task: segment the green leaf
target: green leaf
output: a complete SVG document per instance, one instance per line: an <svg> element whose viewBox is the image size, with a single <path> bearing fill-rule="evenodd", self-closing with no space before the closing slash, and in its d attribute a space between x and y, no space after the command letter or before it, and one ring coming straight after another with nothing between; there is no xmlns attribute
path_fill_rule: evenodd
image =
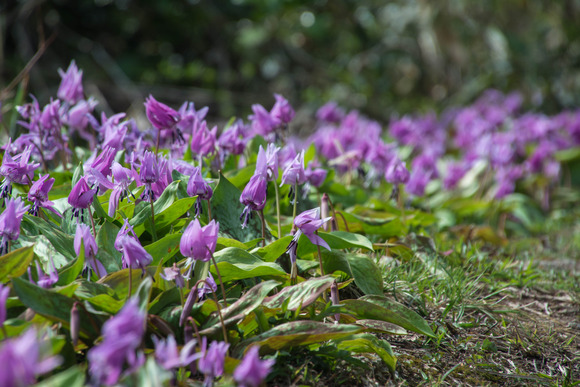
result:
<svg viewBox="0 0 580 387"><path fill-rule="evenodd" d="M391 373L394 373L396 366L396 358L389 343L387 341L380 339L373 335L368 333L360 333L339 341L336 348L357 353L376 353L385 363L388 367Z"/></svg>
<svg viewBox="0 0 580 387"><path fill-rule="evenodd" d="M75 301L71 298L65 296L50 290L44 289L20 278L13 278L12 281L14 290L18 296L22 303L37 313L52 321L58 322L69 327L70 319L70 312ZM96 339L99 335L98 329L95 324L99 317L83 312L79 313L80 321L80 333L92 340ZM96 325L101 326L100 322Z"/></svg>
<svg viewBox="0 0 580 387"><path fill-rule="evenodd" d="M345 273L351 277L353 277L353 273L345 253L341 251L328 251L324 249L321 249L321 252L323 267L326 274L335 273L333 272L341 271Z"/></svg>
<svg viewBox="0 0 580 387"><path fill-rule="evenodd" d="M165 189L161 196L155 201L153 206L156 217L156 223L157 221L157 217L161 215L161 213L170 208L179 198L179 193L181 180L177 180L169 184ZM129 222L133 227L135 232L139 237L145 230L145 222L151 218L151 210L150 205L144 205L137 213L137 208L133 217ZM164 221L165 222L185 207L184 202L182 202L178 207L178 208L175 212L170 211L171 215L168 214ZM176 219L188 210L186 210L172 220Z"/></svg>
<svg viewBox="0 0 580 387"><path fill-rule="evenodd" d="M179 199L166 209L159 213L155 212L155 226L157 231L161 231L166 227L171 225L174 221L189 211L192 206L196 201L197 197L190 197L188 198ZM146 229L151 233L153 233L149 223L147 221L146 225Z"/></svg>
<svg viewBox="0 0 580 387"><path fill-rule="evenodd" d="M34 255L33 246L28 246L13 251L0 257L0 283L4 283L11 278L18 277L26 273L26 271L33 259Z"/></svg>
<svg viewBox="0 0 580 387"><path fill-rule="evenodd" d="M249 290L233 304L221 310L221 312L226 326L234 323L244 318L249 314L253 312L256 308L260 306L262 302L269 292L277 286L278 282L271 280L260 283ZM204 325L200 334L207 335L214 334L221 330L221 325L219 317L217 313L212 315Z"/></svg>
<svg viewBox="0 0 580 387"><path fill-rule="evenodd" d="M255 248L251 252L261 257L265 261L272 262L279 258L287 249L289 244L293 238L293 236L285 236L271 243L264 247Z"/></svg>
<svg viewBox="0 0 580 387"><path fill-rule="evenodd" d="M229 247L236 247L244 250L248 250L248 246L243 243L231 238L218 237L217 242L217 247L216 247L218 251L224 248Z"/></svg>
<svg viewBox="0 0 580 387"><path fill-rule="evenodd" d="M36 387L83 387L85 383L86 376L83 367L76 365L78 366L73 366L34 385Z"/></svg>
<svg viewBox="0 0 580 387"><path fill-rule="evenodd" d="M145 276L154 276L156 268L151 266L146 268L146 272L144 275L140 269L135 269L129 270L128 268L114 272L100 279L97 283L108 286L113 289L117 297L122 300L126 299L129 287L129 273L131 270L132 284L132 294L134 295L141 284L147 277Z"/></svg>
<svg viewBox="0 0 580 387"><path fill-rule="evenodd" d="M241 191L237 188L221 173L219 181L214 191L210 202L215 220L220 223L220 232L224 233L237 240L244 242L250 241L257 238L261 238L261 223L258 216L254 216L249 222L245 229L241 228L242 223L239 218L245 206L239 202ZM266 239L272 238L270 234L266 229Z"/></svg>
<svg viewBox="0 0 580 387"><path fill-rule="evenodd" d="M373 249L372 242L362 235L354 233L343 231L335 231L331 233L319 232L319 235L328 243L330 247L334 249L359 248L368 249L366 250L374 251Z"/></svg>
<svg viewBox="0 0 580 387"><path fill-rule="evenodd" d="M155 266L162 265L166 262L172 257L179 251L179 245L182 234L170 234L165 236L159 240L144 247L145 250L152 256L153 260L150 266Z"/></svg>
<svg viewBox="0 0 580 387"><path fill-rule="evenodd" d="M219 251L214 254L222 279L224 283L247 278L251 278L267 276L287 276L287 274L278 264L271 262L265 262L248 252L244 250L234 247L229 247ZM210 269L215 277L216 275L215 266L211 265Z"/></svg>
<svg viewBox="0 0 580 387"><path fill-rule="evenodd" d="M264 300L263 305L272 309L277 308L281 308L284 303L287 303L286 309L294 311L300 308L305 307L311 304L323 294L331 286L335 279L331 276L328 276L312 278L295 285L286 287L276 294Z"/></svg>
<svg viewBox="0 0 580 387"><path fill-rule="evenodd" d="M390 300L383 296L378 296L373 295L365 296L356 300L351 299L347 300L341 300L341 313L350 314L359 319L368 319L386 321L402 327L408 330L434 338L435 335L426 321L415 312L401 304Z"/></svg>
<svg viewBox="0 0 580 387"><path fill-rule="evenodd" d="M231 184L235 186L237 189L242 190L249 181L253 175L255 171L255 165L251 164L241 169L235 169L231 171L226 175Z"/></svg>
<svg viewBox="0 0 580 387"><path fill-rule="evenodd" d="M84 255L84 247L85 246L81 245L81 250L79 256L61 269L59 273L59 278L56 285L62 286L67 285L77 279L78 275L82 272L84 265L85 260Z"/></svg>
<svg viewBox="0 0 580 387"><path fill-rule="evenodd" d="M337 220L340 230L346 229L344 222L345 219L348 223L348 228L350 232L355 233L361 232L367 234L375 234L384 237L388 237L400 235L404 232L405 228L400 219L394 216L390 218L373 218L351 214L343 211L339 212L344 216L344 220L341 216L337 216Z"/></svg>
<svg viewBox="0 0 580 387"><path fill-rule="evenodd" d="M121 263L122 254L114 248L114 243L120 228L118 226L108 221L105 221L98 230L96 239L98 250L97 257L104 265L108 273L115 272L121 269L120 261Z"/></svg>
<svg viewBox="0 0 580 387"><path fill-rule="evenodd" d="M42 234L48 239L56 250L70 260L76 258L76 254L74 250L74 243L73 245L74 238L70 235L64 233L56 227L56 225L38 217L33 217L29 215L25 214L22 221L23 228L31 231L35 231L30 233L34 235Z"/></svg>
<svg viewBox="0 0 580 387"><path fill-rule="evenodd" d="M347 254L346 257L351 268L355 283L365 294L369 295L373 294L378 295L383 295L383 280L381 271L375 262L370 256L362 254Z"/></svg>
<svg viewBox="0 0 580 387"><path fill-rule="evenodd" d="M240 343L237 348L247 348L250 344L259 345L261 354L271 353L281 349L322 342L334 339L338 339L351 336L362 331L362 327L356 325L340 324L336 325L312 321L293 321L273 327L268 331Z"/></svg>

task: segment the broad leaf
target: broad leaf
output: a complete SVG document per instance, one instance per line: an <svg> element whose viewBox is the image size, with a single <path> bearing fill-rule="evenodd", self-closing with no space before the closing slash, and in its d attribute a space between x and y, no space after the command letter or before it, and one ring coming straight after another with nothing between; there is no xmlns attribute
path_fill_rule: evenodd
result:
<svg viewBox="0 0 580 387"><path fill-rule="evenodd" d="M29 246L20 248L0 257L0 283L5 283L8 279L18 277L25 274L34 256L33 246Z"/></svg>
<svg viewBox="0 0 580 387"><path fill-rule="evenodd" d="M285 302L288 310L293 310L310 305L328 289L335 280L333 276L328 276L313 278L292 286L288 286L284 288L274 296L268 297L264 300L263 305L272 309L281 307Z"/></svg>
<svg viewBox="0 0 580 387"><path fill-rule="evenodd" d="M228 247L217 252L214 254L223 282L229 282L247 278L251 278L267 276L286 276L286 273L278 264L270 262L265 262L244 250L234 247ZM215 266L211 265L210 268L215 279L217 274L215 270Z"/></svg>
<svg viewBox="0 0 580 387"><path fill-rule="evenodd" d="M396 358L389 343L387 341L380 339L373 335L368 333L360 333L346 339L342 340L337 343L337 348L357 353L376 353L385 363L388 367L391 373L394 373L396 366Z"/></svg>
<svg viewBox="0 0 580 387"><path fill-rule="evenodd" d="M355 283L365 294L369 295L373 294L378 295L383 295L383 282L381 270L379 268L372 258L368 255L360 254L347 254L346 257L351 268Z"/></svg>

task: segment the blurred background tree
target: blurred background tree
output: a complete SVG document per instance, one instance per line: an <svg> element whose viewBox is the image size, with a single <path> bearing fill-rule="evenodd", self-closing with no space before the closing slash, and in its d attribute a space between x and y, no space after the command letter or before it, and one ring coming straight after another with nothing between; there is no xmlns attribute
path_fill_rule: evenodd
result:
<svg viewBox="0 0 580 387"><path fill-rule="evenodd" d="M141 109L145 96L151 93L158 99L176 107L187 99L199 106L208 105L214 117L247 116L252 103L261 103L268 108L273 104L273 92L284 94L294 105L316 108L328 100L334 100L345 107L358 109L375 118L385 120L393 114L442 108L471 101L487 88L523 92L529 104L548 112L578 107L580 100L580 0L484 0L404 0L390 1L368 0L285 0L19 0L7 0L0 5L0 85L7 85L43 45L46 49L27 77L29 91L33 91L42 102L55 93L59 80L57 68L66 68L73 58L85 72L85 87L87 94L105 98L109 105L100 104L99 108L106 111ZM54 33L51 43L45 44Z"/></svg>

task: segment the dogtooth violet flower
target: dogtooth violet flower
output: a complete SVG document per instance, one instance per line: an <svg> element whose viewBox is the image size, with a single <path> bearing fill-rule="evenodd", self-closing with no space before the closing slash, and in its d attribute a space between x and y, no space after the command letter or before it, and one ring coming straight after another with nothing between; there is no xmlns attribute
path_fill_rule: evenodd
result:
<svg viewBox="0 0 580 387"><path fill-rule="evenodd" d="M61 69L57 70L62 79L57 94L58 98L72 105L84 98L82 80L83 71L78 69L74 60L70 64L66 72Z"/></svg>
<svg viewBox="0 0 580 387"><path fill-rule="evenodd" d="M277 122L272 117L268 111L260 104L252 104L253 115L248 116L248 118L251 122L251 126L254 133L260 135L265 136L273 132L277 126Z"/></svg>
<svg viewBox="0 0 580 387"><path fill-rule="evenodd" d="M196 216L200 215L202 211L202 207L201 200L210 200L213 193L212 189L209 185L204 179L201 174L201 169L198 167L194 167L194 168L187 185L187 191L188 195L193 196L197 196L195 206L195 210Z"/></svg>
<svg viewBox="0 0 580 387"><path fill-rule="evenodd" d="M305 211L298 215L294 220L294 224L298 229L288 247L287 250L290 256L292 264L295 264L296 260L296 255L298 240L303 233L313 244L326 248L327 250L331 250L327 242L315 233L315 232L333 217L329 217L322 219L320 217L320 207L318 207L313 209Z"/></svg>
<svg viewBox="0 0 580 387"><path fill-rule="evenodd" d="M92 203L95 195L97 191L96 189L91 189L87 183L84 176L79 179L79 180L72 189L68 197L68 202L73 208L71 218L80 218L81 222L84 222L84 210L88 208Z"/></svg>
<svg viewBox="0 0 580 387"><path fill-rule="evenodd" d="M179 113L165 104L159 102L150 94L145 103L146 113L147 117L154 127L160 131L163 130L171 130L172 141L183 143L185 140L181 131L177 126L181 118ZM156 135L160 136L160 132Z"/></svg>
<svg viewBox="0 0 580 387"><path fill-rule="evenodd" d="M32 150L32 146L30 145L25 148L24 151L12 157L9 152L12 145L10 138L5 148L5 151L0 168L0 176L5 177L0 187L0 199L6 198L12 194L12 183L23 184L27 184L31 182L34 175L34 171L41 165L38 163L29 163Z"/></svg>
<svg viewBox="0 0 580 387"><path fill-rule="evenodd" d="M193 268L193 263L196 261L201 261L205 262L210 260L216 248L219 229L219 223L213 220L203 228L197 218L190 222L184 232L180 241L180 250L183 256L187 257L186 266L191 265L189 270L185 278L189 279Z"/></svg>
<svg viewBox="0 0 580 387"><path fill-rule="evenodd" d="M290 190L289 197L294 200L297 192L294 192L294 188L296 185L305 183L307 180L305 171L304 157L305 153L303 149L299 154L296 155L292 161L287 164L283 172L280 187L285 184L290 185Z"/></svg>
<svg viewBox="0 0 580 387"><path fill-rule="evenodd" d="M24 204L20 198L12 198L6 200L6 208L0 215L0 256L6 254L8 251L8 247L9 241L13 241L17 240L20 234L20 227L22 219L24 215L30 206Z"/></svg>
<svg viewBox="0 0 580 387"><path fill-rule="evenodd" d="M6 302L10 292L10 288L6 285L0 284L0 328L3 326L7 316Z"/></svg>
<svg viewBox="0 0 580 387"><path fill-rule="evenodd" d="M28 268L28 273L30 282L34 283L41 288L48 289L57 282L58 282L59 276L54 263L52 256L49 256L49 272L46 274L39 263L36 264L37 276L37 281L35 282L32 277L30 265Z"/></svg>
<svg viewBox="0 0 580 387"><path fill-rule="evenodd" d="M123 227L120 230L114 242L114 246L122 255L123 268L129 268L133 269L140 268L144 274L145 270L145 267L152 262L152 257L142 246L136 236L131 226L125 218Z"/></svg>
<svg viewBox="0 0 580 387"><path fill-rule="evenodd" d="M267 176L265 172L265 167L260 173L257 165L256 171L242 192L240 198L240 202L245 205L245 207L240 216L240 222L243 218L242 228L246 228L248 220L251 218L252 211L257 211L261 210L265 207L267 195Z"/></svg>
<svg viewBox="0 0 580 387"><path fill-rule="evenodd" d="M160 277L164 279L169 282L174 281L176 286L179 288L183 288L185 285L185 281L180 269L179 269L175 263L174 263L172 267L166 267L163 269L163 273L160 273Z"/></svg>
<svg viewBox="0 0 580 387"><path fill-rule="evenodd" d="M81 243L84 248L84 269L90 268L101 278L108 273L103 265L96 257L98 250L97 244L89 226L83 223L79 223L78 222L74 239L74 248L77 255L79 255L81 250Z"/></svg>
<svg viewBox="0 0 580 387"><path fill-rule="evenodd" d="M62 363L62 358L58 356L45 356L46 351L51 346L45 341L39 341L35 328L31 328L18 337L8 339L0 342L0 364L2 364L2 370L0 373L0 385L4 387L15 387L28 386L34 384L39 376L52 370Z"/></svg>
<svg viewBox="0 0 580 387"><path fill-rule="evenodd" d="M204 382L204 386L212 386L214 378L223 375L225 362L225 357L229 347L229 344L224 342L212 341L208 350L207 345L207 341L205 337L202 338L202 357L199 358L198 363L198 369L205 377Z"/></svg>
<svg viewBox="0 0 580 387"><path fill-rule="evenodd" d="M202 300L205 295L211 292L217 291L217 285L213 277L209 271L208 275L202 283L203 284L198 285L197 289L191 289L186 300L182 309L182 312L180 317L179 326L183 326L183 325L190 314L194 304L198 300Z"/></svg>
<svg viewBox="0 0 580 387"><path fill-rule="evenodd" d="M119 313L103 324L102 333L103 339L101 343L89 350L87 356L89 363L89 373L95 385L115 385L123 375L131 374L139 368L145 361L145 357L139 349L145 330L145 322L146 314L138 307L138 298L130 298Z"/></svg>
<svg viewBox="0 0 580 387"><path fill-rule="evenodd" d="M244 357L235 370L233 375L239 387L259 387L266 378L275 362L275 359L263 360L259 358L259 346L252 346L246 353Z"/></svg>
<svg viewBox="0 0 580 387"><path fill-rule="evenodd" d="M167 370L188 366L192 362L203 355L200 353L195 353L196 340L191 340L179 351L174 335L170 335L165 339L159 339L155 336L152 337L155 347L155 356L157 363Z"/></svg>
<svg viewBox="0 0 580 387"><path fill-rule="evenodd" d="M39 212L39 208L44 208L49 210L61 217L61 214L53 207L54 203L48 199L48 193L51 189L56 179L52 178L48 175L40 176L38 180L32 184L29 191L27 196L29 201L33 202L31 209L28 211L33 215L38 216Z"/></svg>
<svg viewBox="0 0 580 387"><path fill-rule="evenodd" d="M278 94L274 94L276 101L269 114L277 125L287 124L293 119L295 115L295 111L289 103L283 96Z"/></svg>
<svg viewBox="0 0 580 387"><path fill-rule="evenodd" d="M385 173L385 177L386 181L392 184L404 184L408 182L410 177L410 174L406 167L405 163L399 159L395 157L387 167Z"/></svg>
<svg viewBox="0 0 580 387"><path fill-rule="evenodd" d="M129 189L129 186L134 179L136 173L132 170L124 167L120 164L116 162L113 162L111 169L114 181L112 190L109 201L108 215L113 218L120 202L127 198L132 195L135 200L135 198Z"/></svg>
<svg viewBox="0 0 580 387"><path fill-rule="evenodd" d="M146 151L143 157L141 167L139 174L139 178L143 184L144 183L146 187L142 194L141 198L146 201L151 200L155 200L155 194L151 185L158 182L160 178L159 168L155 154L149 151Z"/></svg>

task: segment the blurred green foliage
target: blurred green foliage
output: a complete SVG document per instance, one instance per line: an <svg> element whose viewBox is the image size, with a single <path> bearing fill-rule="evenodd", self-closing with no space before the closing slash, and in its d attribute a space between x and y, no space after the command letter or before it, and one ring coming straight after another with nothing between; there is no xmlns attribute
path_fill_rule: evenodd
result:
<svg viewBox="0 0 580 387"><path fill-rule="evenodd" d="M7 84L33 55L42 39L56 31L57 36L30 74L30 90L41 97L53 94L59 82L55 69L67 67L72 58L84 69L86 82L92 82L117 111L126 109L132 102L152 93L162 100L176 105L187 99L210 107L213 114L222 117L247 114L252 103L261 103L269 108L273 102L272 92L282 93L297 105L305 102L315 108L332 98L347 108L357 108L376 118L386 119L395 111L403 113L468 103L487 88L523 91L530 102L549 112L580 105L580 0L481 0L406 0L390 1L368 0L316 0L312 1L282 0L78 0L26 1L8 1L0 6L2 42L0 84Z"/></svg>

